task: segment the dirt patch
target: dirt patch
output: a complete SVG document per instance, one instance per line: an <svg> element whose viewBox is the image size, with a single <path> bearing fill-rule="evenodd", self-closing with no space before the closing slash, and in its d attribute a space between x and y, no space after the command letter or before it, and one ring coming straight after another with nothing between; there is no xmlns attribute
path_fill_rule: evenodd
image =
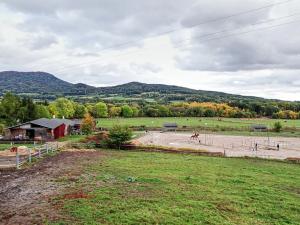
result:
<svg viewBox="0 0 300 225"><path fill-rule="evenodd" d="M84 199L91 198L91 196L85 193L81 190L81 191L68 194L65 194L63 197L63 199Z"/></svg>
<svg viewBox="0 0 300 225"><path fill-rule="evenodd" d="M50 201L52 196L62 195L74 185L83 171L84 166L97 160L105 154L98 151L64 151L52 157L48 157L42 160L31 167L26 169L15 171L4 171L0 173L0 224L42 224L46 221L57 220L64 218ZM83 193L77 193L76 197L87 197L87 195ZM71 196L66 196L66 198Z"/></svg>

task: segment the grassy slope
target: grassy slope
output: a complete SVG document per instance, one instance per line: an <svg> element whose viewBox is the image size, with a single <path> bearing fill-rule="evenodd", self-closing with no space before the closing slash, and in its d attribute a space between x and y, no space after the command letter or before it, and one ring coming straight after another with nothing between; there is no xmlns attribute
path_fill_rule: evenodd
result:
<svg viewBox="0 0 300 225"><path fill-rule="evenodd" d="M285 123L285 120L260 119L243 119L225 118L220 121L216 118L193 118L181 117L175 118L169 117L171 118L118 118L98 119L98 126L105 127L111 127L115 124L127 125L132 126L139 126L144 125L148 127L162 127L163 123L168 122L176 122L180 126L190 126L194 127L199 126L216 127L214 126L229 127L234 127L238 128L243 127L248 127L254 124L266 124L271 128L276 121L281 121L284 126L291 127L296 127L300 128L300 120L288 120Z"/></svg>
<svg viewBox="0 0 300 225"><path fill-rule="evenodd" d="M71 216L75 221L81 224L237 224L241 225L246 224L300 224L300 169L299 165L253 159L230 159L156 153L124 152L108 152L110 156L89 167L78 183L78 190L89 190L90 199L82 199L62 200L66 214ZM134 177L138 180L132 183L127 181L127 177Z"/></svg>

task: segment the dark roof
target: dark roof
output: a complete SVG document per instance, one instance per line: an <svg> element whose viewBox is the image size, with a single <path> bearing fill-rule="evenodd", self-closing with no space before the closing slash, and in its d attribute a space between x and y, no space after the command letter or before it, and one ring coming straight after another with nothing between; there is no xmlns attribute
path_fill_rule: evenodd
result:
<svg viewBox="0 0 300 225"><path fill-rule="evenodd" d="M40 119L39 119L28 122L29 123L44 127L52 129L54 129L58 127L63 124L64 124L64 122L56 119L51 119L51 120L46 118L42 118Z"/></svg>
<svg viewBox="0 0 300 225"><path fill-rule="evenodd" d="M55 118L50 120L53 121L60 123L63 123L68 126L74 126L75 124L75 122L71 120L67 119L61 119Z"/></svg>
<svg viewBox="0 0 300 225"><path fill-rule="evenodd" d="M64 124L64 122L59 120L53 119L41 118L36 120L35 120L20 124L10 127L6 128L9 129L10 129L22 126L28 124L32 124L47 128L52 129L54 129L58 127L63 124Z"/></svg>
<svg viewBox="0 0 300 225"><path fill-rule="evenodd" d="M164 123L164 125L162 126L167 127L177 127L179 126L175 123Z"/></svg>

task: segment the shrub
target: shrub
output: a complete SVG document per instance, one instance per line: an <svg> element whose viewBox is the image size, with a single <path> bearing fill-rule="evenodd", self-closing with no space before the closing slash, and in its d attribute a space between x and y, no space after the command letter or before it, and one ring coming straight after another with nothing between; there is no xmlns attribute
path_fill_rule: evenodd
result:
<svg viewBox="0 0 300 225"><path fill-rule="evenodd" d="M130 140L131 140L132 136L132 131L129 127L125 126L116 125L111 129L109 131L108 138L109 136L108 143L110 147L111 147L120 149L122 144L124 144Z"/></svg>
<svg viewBox="0 0 300 225"><path fill-rule="evenodd" d="M283 126L282 126L281 122L277 121L279 122L275 122L273 128L274 126L274 131L279 133L282 129Z"/></svg>

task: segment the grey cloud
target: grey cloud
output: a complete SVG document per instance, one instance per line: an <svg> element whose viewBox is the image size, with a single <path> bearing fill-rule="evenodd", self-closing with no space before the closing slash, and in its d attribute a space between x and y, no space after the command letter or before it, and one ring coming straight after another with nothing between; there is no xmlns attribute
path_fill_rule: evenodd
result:
<svg viewBox="0 0 300 225"><path fill-rule="evenodd" d="M186 76L194 76L191 86L196 87L198 80L199 86L203 88L241 93L254 93L269 84L268 95L272 95L279 90L289 92L292 88L295 93L299 93L300 49L299 41L300 37L299 23L292 24L275 29L222 38L232 32L226 32L204 38L203 35L224 30L233 30L240 32L261 27L253 24L295 13L300 11L300 5L297 0L280 6L215 22L205 23L200 26L193 27L200 23L273 3L269 0L188 0L155 0L151 1L129 0L124 1L118 0L44 0L2 0L0 4L0 21L5 12L8 18L15 18L12 24L0 23L1 31L11 33L10 38L6 35L0 35L0 68L7 70L39 70L44 69L72 82L84 82L94 85L111 85L132 81L176 83L191 82L186 80ZM136 40L172 29L187 28L167 35L173 44L174 48L167 57L172 57L177 53L176 58L166 59L162 56L162 62L157 64L147 63L147 56L139 60L138 56L123 58L126 63L119 63L122 59L113 59L114 56L132 46L143 50L143 41L132 44L117 47L115 52L102 52L103 49ZM152 43L158 45L162 43L161 51L164 51L164 42L154 39ZM98 61L102 65L88 64L89 60ZM57 72L66 68L72 68L63 73ZM199 77L207 71L210 76ZM207 41L207 39L216 37L221 39ZM81 64L88 66L76 67ZM154 53L160 56L160 51ZM264 74L268 70L268 75Z"/></svg>
<svg viewBox="0 0 300 225"><path fill-rule="evenodd" d="M300 47L297 43L300 39L300 31L295 28L299 26L299 23L294 23L273 29L259 30L272 26L290 22L300 19L299 15L282 20L278 22L274 20L272 23L258 24L288 15L293 14L300 8L299 4L291 2L290 4L282 5L235 17L226 20L205 24L192 31L191 47L184 50L186 54L180 54L177 58L178 65L182 68L188 70L211 71L231 71L250 70L273 69L300 69L299 59L300 61ZM221 1L220 4L210 1L201 2L186 18L182 20L182 24L187 27L200 21L209 20L213 18L220 18L239 12L265 5L260 1L243 1L232 0L228 1ZM273 13L280 7L286 8L285 13ZM213 33L220 31L228 31L221 33L203 38L203 35ZM256 32L245 34L238 34L244 32L256 30ZM233 6L229 8L226 4Z"/></svg>
<svg viewBox="0 0 300 225"><path fill-rule="evenodd" d="M72 0L49 1L46 5L43 1L33 0L22 1L12 0L4 0L5 5L14 10L24 13L27 17L24 23L20 25L22 29L32 32L42 31L55 33L64 37L71 47L82 45L86 47L87 43L93 48L97 47L101 48L129 41L162 31L171 26L178 24L179 19L178 15L182 15L183 12L191 6L182 0L164 1L149 1L129 0L125 1L111 0L102 0L70 1ZM192 0L191 3L195 2L197 0Z"/></svg>

